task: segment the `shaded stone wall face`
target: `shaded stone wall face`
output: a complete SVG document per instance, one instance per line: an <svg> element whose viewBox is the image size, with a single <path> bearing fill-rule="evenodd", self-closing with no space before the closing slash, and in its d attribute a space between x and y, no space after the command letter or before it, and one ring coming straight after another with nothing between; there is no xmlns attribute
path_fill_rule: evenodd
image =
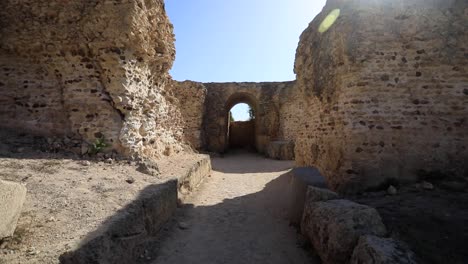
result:
<svg viewBox="0 0 468 264"><path fill-rule="evenodd" d="M366 0L330 0L322 12L302 35L296 57L297 89L293 93L297 105L302 105L305 117L299 122L301 128L296 141L296 161L298 165L313 165L318 167L335 189L352 192L381 184L387 179L414 180L421 171L437 171L467 177L468 139L468 76L466 43L468 43L468 5L467 1L447 0L376 1ZM320 24L331 11L340 8L340 16L333 26L323 34L318 31Z"/></svg>
<svg viewBox="0 0 468 264"><path fill-rule="evenodd" d="M255 147L255 120L251 120L249 121L240 121L230 122L229 129L229 147L238 147L242 148L249 147Z"/></svg>
<svg viewBox="0 0 468 264"><path fill-rule="evenodd" d="M171 81L168 73L175 55L172 27L165 13L163 0L141 1L137 0L45 1L30 0L26 1L6 0L0 11L0 121L2 127L25 130L46 135L67 135L78 138L90 143L103 136L120 153L131 156L157 157L184 150L182 115L178 109L174 95L167 84Z"/></svg>

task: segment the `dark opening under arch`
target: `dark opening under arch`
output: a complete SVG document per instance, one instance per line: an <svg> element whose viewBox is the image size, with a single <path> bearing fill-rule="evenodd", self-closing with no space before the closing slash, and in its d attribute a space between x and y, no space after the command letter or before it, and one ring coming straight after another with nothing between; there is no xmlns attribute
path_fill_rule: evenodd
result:
<svg viewBox="0 0 468 264"><path fill-rule="evenodd" d="M251 150L256 151L256 126L259 119L255 118L257 112L258 106L256 100L252 95L245 93L236 93L230 97L226 103L226 114L225 112L227 128L226 129L226 138L227 146L226 150L230 149L239 148ZM230 114L231 109L236 105L242 103L249 105L254 114L252 119L247 121L232 121Z"/></svg>

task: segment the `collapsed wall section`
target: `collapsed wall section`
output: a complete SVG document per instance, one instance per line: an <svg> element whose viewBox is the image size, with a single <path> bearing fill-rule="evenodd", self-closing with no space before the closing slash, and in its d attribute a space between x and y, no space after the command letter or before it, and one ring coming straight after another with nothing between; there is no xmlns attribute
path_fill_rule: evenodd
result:
<svg viewBox="0 0 468 264"><path fill-rule="evenodd" d="M384 183L387 179L413 180L421 174L440 171L453 176L467 176L468 140L468 101L467 44L468 6L466 1L454 0L410 1L330 0L320 15L316 17L301 37L296 57L295 70L297 75L296 104L303 105L304 117L300 123L304 132L298 135L296 146L296 161L298 165L315 165L326 175L334 189L353 192Z"/></svg>
<svg viewBox="0 0 468 264"><path fill-rule="evenodd" d="M175 55L172 27L165 13L163 1L116 0L112 1L97 0L89 1L43 1L31 0L25 1L7 0L0 11L0 103L0 121L2 127L24 130L49 136L68 136L82 139L88 144L95 142L98 138L105 138L115 151L128 156L158 157L184 150L181 112L177 110L176 99L168 84L170 78L168 71L172 65Z"/></svg>

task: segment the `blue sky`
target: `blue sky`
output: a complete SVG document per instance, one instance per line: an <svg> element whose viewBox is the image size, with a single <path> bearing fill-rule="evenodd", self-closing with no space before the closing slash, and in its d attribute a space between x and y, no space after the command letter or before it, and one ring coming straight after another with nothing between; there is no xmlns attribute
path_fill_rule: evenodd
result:
<svg viewBox="0 0 468 264"><path fill-rule="evenodd" d="M166 10L174 27L176 38L176 59L171 74L176 81L190 80L203 82L286 81L295 79L293 69L295 53L301 33L324 6L326 0L180 0L166 0ZM240 119L248 118L247 109L240 109L233 116L241 115Z"/></svg>

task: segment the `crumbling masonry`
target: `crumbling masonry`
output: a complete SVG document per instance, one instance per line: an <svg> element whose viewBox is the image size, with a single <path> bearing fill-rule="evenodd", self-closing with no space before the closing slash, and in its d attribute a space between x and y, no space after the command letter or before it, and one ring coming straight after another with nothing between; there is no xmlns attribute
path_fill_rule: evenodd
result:
<svg viewBox="0 0 468 264"><path fill-rule="evenodd" d="M272 141L294 140L296 165L317 167L327 178L333 189L345 192L353 192L379 185L389 179L414 181L419 173L439 171L467 178L468 142L468 49L468 6L465 0L406 0L384 1L362 0L330 0L301 36L295 62L296 81L284 83L216 83L174 82L168 74L175 56L173 28L166 15L163 0L22 1L6 0L0 12L0 125L4 128L17 129L48 136L67 137L84 142L73 146L77 152L86 152L86 145L102 137L113 146L109 149L123 156L153 158L194 149L222 152L226 150L227 110L236 103L247 102L256 108L256 148L263 153ZM322 23L329 14L339 15L334 23L324 30Z"/></svg>

